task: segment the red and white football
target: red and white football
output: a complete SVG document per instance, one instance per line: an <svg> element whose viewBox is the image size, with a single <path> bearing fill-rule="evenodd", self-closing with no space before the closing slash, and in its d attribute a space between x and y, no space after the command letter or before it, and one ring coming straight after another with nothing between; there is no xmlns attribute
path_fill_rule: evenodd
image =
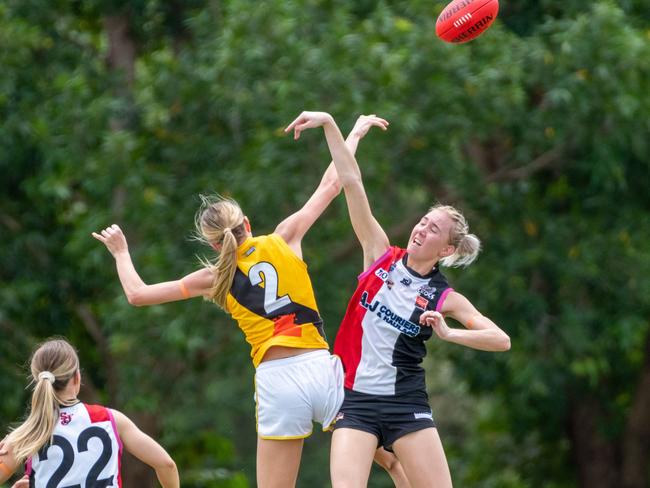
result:
<svg viewBox="0 0 650 488"><path fill-rule="evenodd" d="M439 38L447 42L456 43L462 43L474 39L484 32L493 22L497 15L499 7L498 0L452 0L440 14L436 22L436 33Z"/></svg>

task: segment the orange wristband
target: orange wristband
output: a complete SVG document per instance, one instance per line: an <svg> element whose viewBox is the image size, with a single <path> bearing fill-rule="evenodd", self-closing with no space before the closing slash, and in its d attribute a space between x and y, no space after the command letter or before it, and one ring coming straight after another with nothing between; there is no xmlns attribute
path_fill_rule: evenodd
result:
<svg viewBox="0 0 650 488"><path fill-rule="evenodd" d="M5 465L1 460L0 463L0 469L6 474L4 475L11 476L13 473L13 471L9 469L9 467Z"/></svg>
<svg viewBox="0 0 650 488"><path fill-rule="evenodd" d="M185 299L190 298L190 294L183 282L181 279L179 282L179 286L182 294Z"/></svg>

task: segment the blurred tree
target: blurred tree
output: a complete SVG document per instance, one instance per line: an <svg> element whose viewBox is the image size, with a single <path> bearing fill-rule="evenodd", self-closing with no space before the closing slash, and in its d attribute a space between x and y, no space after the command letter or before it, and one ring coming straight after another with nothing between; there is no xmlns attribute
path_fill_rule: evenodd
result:
<svg viewBox="0 0 650 488"><path fill-rule="evenodd" d="M264 233L303 203L317 183L328 159L322 136L313 132L294 142L280 131L302 109L325 109L334 114L345 132L359 113L378 113L393 122L388 134L370 134L357 152L374 210L396 244L401 244L418 218L436 198L461 206L486 247L483 257L468 270L448 272L455 285L512 334L513 351L502 355L480 353L432 341L428 363L431 399L457 485L471 487L648 487L650 376L648 210L650 74L647 9L642 1L585 3L550 1L503 4L499 22L478 40L459 47L436 39L434 24L444 2L404 1L358 2L298 0L255 2L247 0L172 2L141 0L136 2L8 0L0 5L0 148L0 284L0 366L0 408L6 421L19 419L25 402L23 365L35 341L54 334L64 334L80 348L87 400L105 402L131 415L170 449L181 469L185 487L253 486L255 441L252 373L247 347L233 322L211 305L196 301L135 310L125 302L109 255L89 233L116 221L127 232L135 262L145 281L172 279L198 267L194 254L210 253L189 240L198 193L219 191L239 199L258 233ZM334 337L362 259L340 198L308 235L304 247L330 340ZM298 486L328 486L328 436L318 435L308 442ZM152 486L151 472L141 471L130 478L138 486ZM384 473L373 473L372 486L391 486Z"/></svg>

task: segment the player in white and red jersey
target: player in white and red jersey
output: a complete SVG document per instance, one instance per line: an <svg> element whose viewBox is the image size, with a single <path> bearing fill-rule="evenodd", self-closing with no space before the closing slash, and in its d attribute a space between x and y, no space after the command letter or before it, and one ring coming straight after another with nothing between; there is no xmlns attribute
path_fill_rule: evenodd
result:
<svg viewBox="0 0 650 488"><path fill-rule="evenodd" d="M510 339L496 324L482 314L461 294L451 289L439 269L439 265L456 266L471 264L481 245L477 237L468 233L468 225L460 212L449 206L434 206L413 229L406 249L390 246L388 238L372 214L362 182L360 170L353 155L345 146L339 130L331 116L322 112L304 112L286 129L293 130L296 139L304 129L322 126L341 183L344 189L352 225L364 251L364 271L358 278L358 286L350 302L336 339L334 351L341 357L345 370L345 399L336 423L331 448L332 483L334 487L366 487L374 451L378 445L395 452L412 487L451 487L452 483L446 459L429 405L421 362L426 354L425 341L435 333L440 339L486 351L502 351L510 349ZM444 316L453 317L468 330L448 328Z"/></svg>
<svg viewBox="0 0 650 488"><path fill-rule="evenodd" d="M179 478L175 463L160 445L141 431L124 414L100 405L90 405L80 402L77 398L81 383L78 357L73 347L66 340L56 339L41 344L32 355L31 365L34 387L30 412L26 421L7 436L0 451L0 483L9 479L22 462L26 462L25 478L14 485L33 488L72 487L103 488L122 488L122 482L120 469L123 447L137 458L153 467L163 488L179 488Z"/></svg>

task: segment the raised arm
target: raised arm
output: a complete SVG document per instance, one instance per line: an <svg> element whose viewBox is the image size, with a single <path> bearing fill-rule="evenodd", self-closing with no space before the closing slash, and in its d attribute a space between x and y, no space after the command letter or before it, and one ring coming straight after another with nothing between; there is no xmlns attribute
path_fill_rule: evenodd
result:
<svg viewBox="0 0 650 488"><path fill-rule="evenodd" d="M114 257L119 278L125 294L130 304L136 306L151 305L181 300L197 296L205 295L211 288L214 278L213 272L205 268L194 272L178 280L163 282L150 285L145 283L141 278L135 268L129 253L127 241L120 227L114 224L98 233L93 232L92 236L104 244Z"/></svg>
<svg viewBox="0 0 650 488"><path fill-rule="evenodd" d="M322 112L302 112L284 131L294 131L294 138L298 139L302 130L323 126L329 149L341 184L344 189L352 226L362 246L364 254L364 269L368 268L373 262L385 252L389 245L388 239L384 231L374 217L371 210L363 184L360 170L354 156L344 141L340 131L333 118L329 114ZM385 128L389 123L382 120Z"/></svg>
<svg viewBox="0 0 650 488"><path fill-rule="evenodd" d="M491 320L480 313L471 303L468 299L459 293L452 291L446 298L440 311L425 311L420 317L420 323L432 327L436 333L441 339L475 349L487 351L508 351L511 345L509 336ZM449 316L462 324L466 330L449 327L446 323L444 316Z"/></svg>
<svg viewBox="0 0 650 488"><path fill-rule="evenodd" d="M331 202L340 192L341 187L334 163L332 161L325 172L318 187L302 208L281 222L275 230L288 244L298 256L302 257L301 242L303 237ZM361 115L357 120L345 143L353 155L356 151L359 142L368 132L371 127L376 126L385 130L387 123L384 119L371 115Z"/></svg>
<svg viewBox="0 0 650 488"><path fill-rule="evenodd" d="M179 476L176 465L174 461L160 444L143 432L126 416L120 412L113 410L118 432L126 450L140 460L152 467L155 471L162 488L178 488L180 485Z"/></svg>

